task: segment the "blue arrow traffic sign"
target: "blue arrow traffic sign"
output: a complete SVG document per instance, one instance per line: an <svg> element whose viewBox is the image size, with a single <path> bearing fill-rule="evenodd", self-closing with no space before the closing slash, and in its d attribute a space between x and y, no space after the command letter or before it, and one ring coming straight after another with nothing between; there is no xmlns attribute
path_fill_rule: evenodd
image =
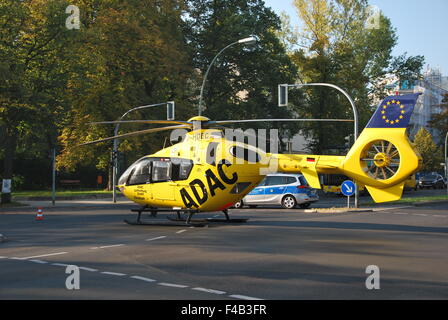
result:
<svg viewBox="0 0 448 320"><path fill-rule="evenodd" d="M348 196L352 196L355 192L355 186L354 182L350 180L347 180L343 182L341 186L341 191L343 195Z"/></svg>

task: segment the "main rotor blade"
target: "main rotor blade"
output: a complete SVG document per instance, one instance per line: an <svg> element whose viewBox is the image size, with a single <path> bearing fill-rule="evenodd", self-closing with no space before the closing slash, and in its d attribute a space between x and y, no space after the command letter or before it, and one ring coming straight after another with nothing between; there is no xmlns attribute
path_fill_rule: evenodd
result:
<svg viewBox="0 0 448 320"><path fill-rule="evenodd" d="M213 121L209 121L205 124L207 125L212 124L217 124L236 123L240 123L261 122L305 122L309 121L328 122L352 122L355 120L349 119L249 119L247 120L229 120Z"/></svg>
<svg viewBox="0 0 448 320"><path fill-rule="evenodd" d="M108 121L92 122L88 124L115 124L134 123L140 123L159 124L177 124L192 125L192 123L187 121L175 120L123 120L119 121Z"/></svg>
<svg viewBox="0 0 448 320"><path fill-rule="evenodd" d="M157 128L153 128L144 130L136 131L128 133L110 137L84 143L77 145L80 146L92 144L93 144L110 140L128 137L133 136L150 133L162 131L166 130L183 129L191 129L191 127L186 125L176 125L178 126L173 126Z"/></svg>

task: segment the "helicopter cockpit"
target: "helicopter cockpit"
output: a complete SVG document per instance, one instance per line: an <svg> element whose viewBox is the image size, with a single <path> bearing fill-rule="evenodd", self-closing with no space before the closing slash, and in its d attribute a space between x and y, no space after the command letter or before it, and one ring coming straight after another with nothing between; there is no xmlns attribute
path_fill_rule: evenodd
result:
<svg viewBox="0 0 448 320"><path fill-rule="evenodd" d="M158 157L145 157L140 159L130 166L121 176L118 182L118 185L137 185L161 182L187 180L193 166L192 160L180 158Z"/></svg>

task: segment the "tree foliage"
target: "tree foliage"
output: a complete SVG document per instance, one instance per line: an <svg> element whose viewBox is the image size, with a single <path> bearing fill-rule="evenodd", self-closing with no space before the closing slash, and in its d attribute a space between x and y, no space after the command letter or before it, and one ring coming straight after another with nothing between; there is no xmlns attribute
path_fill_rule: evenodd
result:
<svg viewBox="0 0 448 320"><path fill-rule="evenodd" d="M432 135L422 126L416 134L414 139L414 143L416 147L421 155L423 160L423 165L420 171L437 171L441 169L441 165L444 161L443 153L441 148L438 148L436 144L433 139Z"/></svg>
<svg viewBox="0 0 448 320"><path fill-rule="evenodd" d="M397 41L397 37L389 19L381 14L377 27L371 28L366 27L366 22L369 14L367 0L295 0L294 4L304 27L296 36L296 50L291 53L291 57L299 69L299 78L302 83L319 83L323 82L335 84L347 91L354 100L357 107L360 120L360 128L362 128L371 115L373 106L370 98L374 95L380 95L384 97L384 87L377 86L377 80L383 78L390 70L392 61L392 49ZM314 87L307 90L307 101L299 111L303 115L312 118L354 118L348 100L338 92L331 89L319 87ZM322 153L342 144L343 137L354 131L351 126L330 125L318 123L307 126L306 131L307 136L310 140L309 147L315 152ZM394 65L404 72L401 57ZM408 59L409 64L415 60ZM295 39L289 34L289 39Z"/></svg>

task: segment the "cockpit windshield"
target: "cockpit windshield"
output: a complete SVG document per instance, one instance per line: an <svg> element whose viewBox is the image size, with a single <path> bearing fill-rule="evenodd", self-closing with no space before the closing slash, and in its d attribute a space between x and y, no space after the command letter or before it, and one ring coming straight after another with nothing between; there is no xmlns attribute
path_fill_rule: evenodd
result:
<svg viewBox="0 0 448 320"><path fill-rule="evenodd" d="M142 158L137 161L128 168L121 176L118 183L120 185L135 185L169 181L187 180L193 166L192 161L188 159L174 158Z"/></svg>

